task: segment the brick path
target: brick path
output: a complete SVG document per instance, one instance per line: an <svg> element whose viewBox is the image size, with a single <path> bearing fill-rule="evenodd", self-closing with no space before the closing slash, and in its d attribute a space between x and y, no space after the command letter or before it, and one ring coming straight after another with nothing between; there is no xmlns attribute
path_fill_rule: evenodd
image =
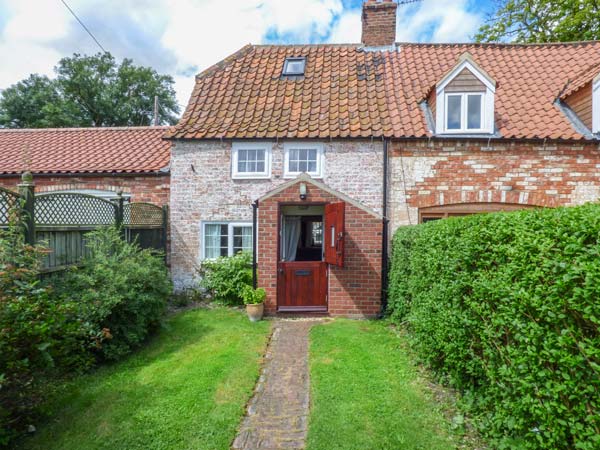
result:
<svg viewBox="0 0 600 450"><path fill-rule="evenodd" d="M303 449L305 445L309 408L308 336L310 328L318 321L314 320L279 320L274 323L274 331L267 351L265 364L253 397L250 402L238 435L232 445L232 449Z"/></svg>

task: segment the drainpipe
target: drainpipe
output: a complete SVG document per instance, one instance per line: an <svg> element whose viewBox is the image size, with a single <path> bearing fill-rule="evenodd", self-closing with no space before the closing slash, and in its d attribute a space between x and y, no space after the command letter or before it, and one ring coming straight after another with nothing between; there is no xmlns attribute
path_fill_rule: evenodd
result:
<svg viewBox="0 0 600 450"><path fill-rule="evenodd" d="M257 225L257 220L258 200L252 203L253 212L252 233L253 231L252 250L252 284L254 289L258 288L257 287L257 238L258 234Z"/></svg>
<svg viewBox="0 0 600 450"><path fill-rule="evenodd" d="M388 274L388 213L387 209L388 183L388 140L384 138L383 145L383 192L382 211L383 219L382 242L382 248L381 293L381 316L385 315L387 307Z"/></svg>

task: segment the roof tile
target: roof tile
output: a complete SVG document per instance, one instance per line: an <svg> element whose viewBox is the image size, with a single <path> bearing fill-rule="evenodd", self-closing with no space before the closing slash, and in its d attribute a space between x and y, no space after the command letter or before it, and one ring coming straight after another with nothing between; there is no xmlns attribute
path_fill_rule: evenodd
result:
<svg viewBox="0 0 600 450"><path fill-rule="evenodd" d="M181 121L166 134L171 138L251 138L310 137L314 138L359 137L425 137L429 135L425 118L419 104L434 89L437 82L457 63L459 56L466 52L496 81L496 128L501 136L515 138L583 139L560 110L553 105L557 96L572 93L588 82L600 66L600 42L519 45L507 44L397 44L397 49L377 52L366 52L358 45L248 46L199 75L187 108ZM284 59L289 56L306 56L305 77L286 78L281 76Z"/></svg>
<svg viewBox="0 0 600 450"><path fill-rule="evenodd" d="M18 174L27 170L37 173L54 174L83 173L141 173L156 172L167 167L170 159L170 142L162 138L168 127L119 127L117 128L73 128L51 129L0 129L0 174Z"/></svg>

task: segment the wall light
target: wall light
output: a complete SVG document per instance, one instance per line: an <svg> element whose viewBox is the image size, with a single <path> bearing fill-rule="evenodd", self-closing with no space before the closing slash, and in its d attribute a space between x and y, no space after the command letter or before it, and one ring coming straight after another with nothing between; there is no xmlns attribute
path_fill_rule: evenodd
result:
<svg viewBox="0 0 600 450"><path fill-rule="evenodd" d="M307 196L307 187L305 183L300 183L299 188L299 196L301 200L306 200Z"/></svg>

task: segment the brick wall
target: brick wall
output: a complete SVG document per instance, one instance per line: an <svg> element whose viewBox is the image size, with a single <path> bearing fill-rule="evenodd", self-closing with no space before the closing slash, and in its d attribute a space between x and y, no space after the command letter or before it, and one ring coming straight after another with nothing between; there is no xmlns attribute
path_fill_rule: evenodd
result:
<svg viewBox="0 0 600 450"><path fill-rule="evenodd" d="M391 231L402 225L418 223L418 209L431 206L465 203L494 202L541 206L575 205L598 200L600 196L600 147L596 144L539 143L507 142L498 143L483 141L432 140L428 141L398 141L391 144L390 157L391 188L390 197Z"/></svg>
<svg viewBox="0 0 600 450"><path fill-rule="evenodd" d="M200 230L202 221L252 221L252 202L285 181L283 177L283 142L273 143L272 178L265 180L232 180L231 175L231 141L175 141L172 150L171 173L171 199L170 203L172 252L171 257L172 276L177 289L193 286L200 255L201 242ZM382 179L383 157L381 141L354 140L350 141L334 141L324 143L325 158L323 182L332 188L342 192L380 213L382 202Z"/></svg>
<svg viewBox="0 0 600 450"><path fill-rule="evenodd" d="M350 203L346 203L345 218L345 254L344 267L329 266L328 287L328 311L331 316L357 317L374 317L380 312L381 282L382 219ZM278 229L279 203L298 202L298 184L293 185L260 203L258 213L258 285L267 291L266 312L273 315L276 311L277 296ZM306 203L315 202L321 203L340 202L339 198L308 183Z"/></svg>
<svg viewBox="0 0 600 450"><path fill-rule="evenodd" d="M83 190L87 189L104 190L131 194L132 201L153 203L161 206L169 203L169 175L156 176L140 175L138 176L86 176L82 177L72 176L34 176L34 181L36 185L36 192L46 192L64 190ZM9 189L15 190L20 181L20 177L12 177L10 178L0 178L0 186Z"/></svg>
<svg viewBox="0 0 600 450"><path fill-rule="evenodd" d="M396 13L397 5L395 1L389 0L368 0L363 2L362 19L362 37L361 42L368 47L389 46L395 44L396 32Z"/></svg>

